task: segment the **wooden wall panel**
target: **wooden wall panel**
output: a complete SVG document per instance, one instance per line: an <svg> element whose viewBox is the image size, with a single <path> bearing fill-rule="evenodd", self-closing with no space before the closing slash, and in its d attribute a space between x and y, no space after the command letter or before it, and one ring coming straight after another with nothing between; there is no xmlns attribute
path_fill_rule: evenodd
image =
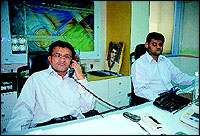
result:
<svg viewBox="0 0 200 136"><path fill-rule="evenodd" d="M110 41L117 42L121 41L125 43L125 47L124 52L122 65L120 73L122 74L129 75L130 69L130 60L129 56L130 52L130 46L131 28L131 1L107 1L107 35L106 44L107 48L106 48L108 51L108 46Z"/></svg>

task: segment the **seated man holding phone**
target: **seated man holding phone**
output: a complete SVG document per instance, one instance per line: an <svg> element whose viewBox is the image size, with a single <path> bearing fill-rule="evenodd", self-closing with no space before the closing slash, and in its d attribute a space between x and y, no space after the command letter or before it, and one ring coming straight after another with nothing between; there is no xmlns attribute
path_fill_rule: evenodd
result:
<svg viewBox="0 0 200 136"><path fill-rule="evenodd" d="M50 63L49 68L38 72L33 73L27 80L15 105L12 112L11 119L8 123L6 130L8 132L21 130L60 122L69 120L80 119L98 114L98 111L94 110L95 100L93 96L88 92L79 84L76 81L87 87L87 81L84 76L82 72L81 66L74 60L76 54L72 45L66 42L60 41L56 41L50 45L48 59Z"/></svg>

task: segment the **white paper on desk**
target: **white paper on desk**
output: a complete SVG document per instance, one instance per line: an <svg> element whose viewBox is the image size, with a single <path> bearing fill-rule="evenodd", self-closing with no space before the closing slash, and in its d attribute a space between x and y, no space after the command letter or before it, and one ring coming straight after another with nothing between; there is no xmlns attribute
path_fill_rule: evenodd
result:
<svg viewBox="0 0 200 136"><path fill-rule="evenodd" d="M138 124L126 118L122 116L124 115L119 115L113 114L115 115L111 115L105 118L89 120L89 121L71 124L72 125L68 125L61 127L55 128L48 130L40 131L40 134L75 134L79 135L84 134L89 135L104 135L108 134L115 135L120 134L139 135L143 135L147 133L141 129Z"/></svg>

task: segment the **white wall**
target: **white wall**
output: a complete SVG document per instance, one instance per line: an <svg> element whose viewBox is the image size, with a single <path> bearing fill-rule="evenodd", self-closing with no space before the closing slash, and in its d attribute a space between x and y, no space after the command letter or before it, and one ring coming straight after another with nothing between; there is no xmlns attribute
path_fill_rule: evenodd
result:
<svg viewBox="0 0 200 136"><path fill-rule="evenodd" d="M186 73L191 76L194 76L194 73L197 71L199 71L199 58L183 57L168 57L172 62L173 64L179 68L182 72Z"/></svg>
<svg viewBox="0 0 200 136"><path fill-rule="evenodd" d="M182 34L182 40L180 44L179 49L180 53L178 54L184 54L191 55L199 57L199 1L186 1L184 2L183 15Z"/></svg>
<svg viewBox="0 0 200 136"><path fill-rule="evenodd" d="M131 12L131 43L130 52L132 52L134 51L137 44L140 44L145 43L147 34L148 34L149 30L149 1L132 1L131 4L132 7Z"/></svg>

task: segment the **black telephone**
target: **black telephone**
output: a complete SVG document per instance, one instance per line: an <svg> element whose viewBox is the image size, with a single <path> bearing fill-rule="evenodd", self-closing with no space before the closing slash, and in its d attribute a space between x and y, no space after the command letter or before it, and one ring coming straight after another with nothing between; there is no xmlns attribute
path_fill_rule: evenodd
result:
<svg viewBox="0 0 200 136"><path fill-rule="evenodd" d="M182 109L183 108L189 104L190 102L191 101L187 98L185 98L176 94L176 91L178 90L173 91L173 87L171 90L165 93L164 93L157 98L156 97L155 101L152 103L156 106L164 110L166 110L170 112Z"/></svg>
<svg viewBox="0 0 200 136"><path fill-rule="evenodd" d="M71 67L72 62L73 63L71 59L70 65L70 69L68 73L68 75L71 79L74 73L74 69L72 68Z"/></svg>

